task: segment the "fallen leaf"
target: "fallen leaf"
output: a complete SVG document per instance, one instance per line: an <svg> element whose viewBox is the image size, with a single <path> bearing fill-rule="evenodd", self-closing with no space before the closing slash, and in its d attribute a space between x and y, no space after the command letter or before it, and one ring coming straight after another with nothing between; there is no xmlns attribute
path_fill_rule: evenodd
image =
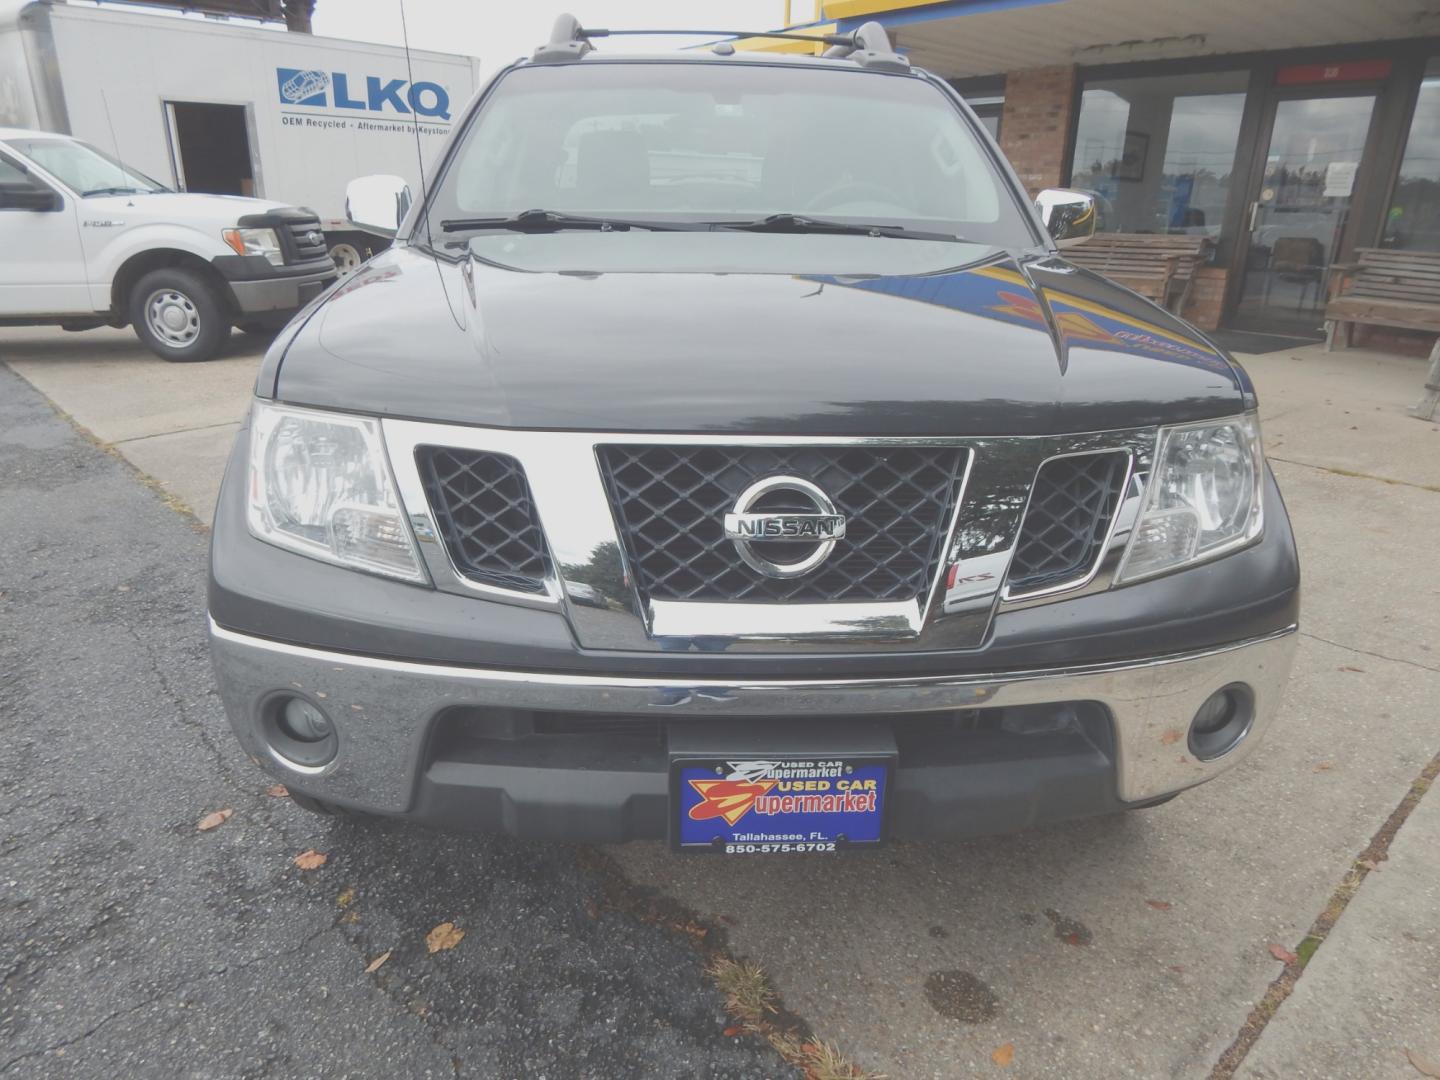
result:
<svg viewBox="0 0 1440 1080"><path fill-rule="evenodd" d="M1183 965L1170 965L1169 970L1177 974L1182 974L1186 971Z"/></svg>
<svg viewBox="0 0 1440 1080"><path fill-rule="evenodd" d="M289 793L288 789L285 785L276 783L266 789L265 794L270 797L281 798L289 797Z"/></svg>
<svg viewBox="0 0 1440 1080"><path fill-rule="evenodd" d="M295 857L292 861L295 866L304 871L314 870L325 864L327 860L327 856L312 849L308 850Z"/></svg>
<svg viewBox="0 0 1440 1080"><path fill-rule="evenodd" d="M1370 871L1375 872L1379 870L1380 866L1375 860L1358 860L1357 865Z"/></svg>
<svg viewBox="0 0 1440 1080"><path fill-rule="evenodd" d="M722 1033L724 1037L734 1037L743 1033L743 1027L731 1025L725 1028Z"/></svg>
<svg viewBox="0 0 1440 1080"><path fill-rule="evenodd" d="M235 810L227 808L205 815L197 824L197 831L209 831L226 822L233 814Z"/></svg>
<svg viewBox="0 0 1440 1080"><path fill-rule="evenodd" d="M1339 667L1339 670L1349 672L1364 673L1366 669L1356 666L1347 665Z"/></svg>
<svg viewBox="0 0 1440 1080"><path fill-rule="evenodd" d="M1008 1042L996 1048L991 1055L992 1059L996 1065L1003 1067L1008 1067L1013 1061L1015 1053L1015 1048L1013 1043Z"/></svg>
<svg viewBox="0 0 1440 1080"><path fill-rule="evenodd" d="M1410 1064L1420 1073L1424 1076L1440 1080L1440 1065L1406 1048L1405 1053Z"/></svg>
<svg viewBox="0 0 1440 1080"><path fill-rule="evenodd" d="M447 921L436 926L426 935L426 944L429 953L433 954L439 951L452 949L465 937L465 931L457 927L452 923Z"/></svg>
<svg viewBox="0 0 1440 1080"><path fill-rule="evenodd" d="M364 970L364 974L371 974L377 971L380 967L384 965L391 956L393 950L387 950L369 963Z"/></svg>
<svg viewBox="0 0 1440 1080"><path fill-rule="evenodd" d="M1075 946L1079 946L1083 944L1081 937L1078 932L1073 931L1064 935L1063 940L1068 944Z"/></svg>
<svg viewBox="0 0 1440 1080"><path fill-rule="evenodd" d="M1166 911L1170 910L1172 906L1170 902L1152 899L1147 899L1146 904L1155 910Z"/></svg>
<svg viewBox="0 0 1440 1080"><path fill-rule="evenodd" d="M353 887L347 887L337 896L337 906L341 908L346 908L353 902L355 895Z"/></svg>
<svg viewBox="0 0 1440 1080"><path fill-rule="evenodd" d="M1172 745L1180 740L1181 736L1180 732L1172 729L1163 733L1160 740L1163 745Z"/></svg>
<svg viewBox="0 0 1440 1080"><path fill-rule="evenodd" d="M806 1042L801 1045L801 1052L809 1056L815 1056L820 1052L820 1048L817 1044Z"/></svg>
<svg viewBox="0 0 1440 1080"><path fill-rule="evenodd" d="M1268 948L1271 955L1276 959L1288 965L1296 962L1298 958L1296 954L1286 949L1282 946L1278 944L1271 944Z"/></svg>
<svg viewBox="0 0 1440 1080"><path fill-rule="evenodd" d="M1330 771L1333 767L1332 763L1328 762L1320 762L1315 766L1313 771L1319 773L1317 772Z"/></svg>

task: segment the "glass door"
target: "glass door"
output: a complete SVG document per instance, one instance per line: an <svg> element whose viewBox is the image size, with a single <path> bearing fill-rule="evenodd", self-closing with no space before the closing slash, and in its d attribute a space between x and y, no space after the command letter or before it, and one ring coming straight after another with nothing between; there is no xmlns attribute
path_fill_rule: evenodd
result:
<svg viewBox="0 0 1440 1080"><path fill-rule="evenodd" d="M1274 102L1263 170L1257 190L1253 192L1246 221L1248 236L1243 237L1244 262L1237 306L1231 325L1244 330L1319 339L1323 334L1322 324L1330 267L1340 249L1374 115L1377 94L1370 92L1337 94L1284 96Z"/></svg>

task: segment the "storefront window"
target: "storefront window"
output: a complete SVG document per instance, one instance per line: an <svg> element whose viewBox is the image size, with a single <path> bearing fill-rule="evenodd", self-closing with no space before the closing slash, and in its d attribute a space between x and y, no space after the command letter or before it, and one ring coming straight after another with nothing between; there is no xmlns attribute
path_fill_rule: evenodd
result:
<svg viewBox="0 0 1440 1080"><path fill-rule="evenodd" d="M1072 167L1072 187L1093 191L1099 196L1101 229L1120 232L1201 234L1218 240L1231 181L1249 77L1244 71L1115 79L1084 83Z"/></svg>
<svg viewBox="0 0 1440 1080"><path fill-rule="evenodd" d="M1003 97L991 97L969 98L968 101L981 123L998 143L1000 138L1001 124L1004 103Z"/></svg>
<svg viewBox="0 0 1440 1080"><path fill-rule="evenodd" d="M1415 250L1440 251L1440 58L1428 64L1421 86L1393 197L1387 215L1382 243L1386 247Z"/></svg>

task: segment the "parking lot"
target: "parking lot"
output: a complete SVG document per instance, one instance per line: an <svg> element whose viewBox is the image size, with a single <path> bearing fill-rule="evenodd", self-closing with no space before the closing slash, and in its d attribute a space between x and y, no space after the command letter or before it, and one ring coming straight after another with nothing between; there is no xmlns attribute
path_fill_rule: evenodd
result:
<svg viewBox="0 0 1440 1080"><path fill-rule="evenodd" d="M229 735L205 659L205 524L260 358L237 337L225 357L204 365L166 365L121 331L0 330L0 597L0 936L5 956L0 1073L19 1076L361 1074L382 1060L392 1076L788 1076L788 1069L762 1040L738 1033L706 968L719 955L755 960L798 1019L866 1071L899 1077L1422 1077L1440 1057L1440 801L1423 793L1440 768L1440 562L1440 426L1404 416L1423 384L1423 361L1362 350L1327 355L1317 347L1244 358L1260 391L1266 444L1299 537L1305 577L1302 641L1285 710L1261 750L1224 777L1154 810L967 843L894 845L874 855L782 862L674 856L657 844L586 850L313 818L276 795ZM425 935L446 921L466 932L454 947L430 953ZM218 809L234 815L204 833L195 824ZM310 849L327 857L312 871L291 861Z"/></svg>

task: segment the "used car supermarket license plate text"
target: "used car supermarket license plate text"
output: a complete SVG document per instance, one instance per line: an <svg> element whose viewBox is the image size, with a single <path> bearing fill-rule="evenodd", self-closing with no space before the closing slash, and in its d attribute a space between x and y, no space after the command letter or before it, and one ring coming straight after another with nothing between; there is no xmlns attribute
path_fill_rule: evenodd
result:
<svg viewBox="0 0 1440 1080"><path fill-rule="evenodd" d="M837 848L878 845L883 837L883 809L890 767L888 759L842 759L680 760L672 765L672 803L678 849L719 851L730 854L790 854L834 852Z"/></svg>

